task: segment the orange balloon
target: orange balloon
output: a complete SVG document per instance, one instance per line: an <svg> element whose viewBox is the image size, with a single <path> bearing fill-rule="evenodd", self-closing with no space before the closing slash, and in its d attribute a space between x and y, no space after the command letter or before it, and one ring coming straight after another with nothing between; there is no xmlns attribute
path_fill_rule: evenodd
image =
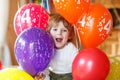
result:
<svg viewBox="0 0 120 80"><path fill-rule="evenodd" d="M55 7L60 14L69 22L72 24L75 24L80 16L82 14L89 9L88 8L88 7L90 3L90 0L53 0L53 2L55 6Z"/></svg>
<svg viewBox="0 0 120 80"><path fill-rule="evenodd" d="M109 35L111 33L113 22L112 17L108 9L103 6L100 4L91 4L89 8L89 9L88 13L86 13L81 16L76 24L77 30L78 35L79 39L82 43L85 48L96 47L102 43L102 42L106 40L106 39Z"/></svg>

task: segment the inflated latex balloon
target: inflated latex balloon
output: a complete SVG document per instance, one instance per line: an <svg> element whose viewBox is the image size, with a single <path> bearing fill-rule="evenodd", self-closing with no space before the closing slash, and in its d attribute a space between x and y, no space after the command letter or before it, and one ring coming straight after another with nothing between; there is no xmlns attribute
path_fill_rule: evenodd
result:
<svg viewBox="0 0 120 80"><path fill-rule="evenodd" d="M0 80L34 80L31 75L30 75L24 71L16 68L7 68L0 70Z"/></svg>
<svg viewBox="0 0 120 80"><path fill-rule="evenodd" d="M110 34L112 30L112 26L113 22L112 17L110 13L107 8L106 8L100 4L91 4L89 8L89 9L88 13L86 13L80 17L77 23L76 22L77 31L79 36L79 40L80 39L82 43L85 48L96 47L106 40L106 39Z"/></svg>
<svg viewBox="0 0 120 80"><path fill-rule="evenodd" d="M44 8L40 5L34 3L30 3L28 4L27 4L18 9L18 11L17 11L15 16L14 19L14 29L17 35L18 35L24 30L31 27L36 27L41 28L45 30L48 24L49 15L47 11L44 9L46 8Z"/></svg>
<svg viewBox="0 0 120 80"><path fill-rule="evenodd" d="M110 68L110 63L108 58L105 53L100 50L101 49L93 48L86 48L88 49L84 49L80 51L79 52L76 56L73 62L72 67L72 71L73 79L76 80L105 80L109 72Z"/></svg>
<svg viewBox="0 0 120 80"><path fill-rule="evenodd" d="M2 61L0 61L0 71L2 68Z"/></svg>
<svg viewBox="0 0 120 80"><path fill-rule="evenodd" d="M107 77L106 80L119 80L120 78L120 60L115 57L111 57L109 58L110 60L110 72Z"/></svg>
<svg viewBox="0 0 120 80"><path fill-rule="evenodd" d="M33 76L42 71L47 67L50 61L54 54L54 43L53 39L45 30L36 28L31 28L27 29L20 34L17 38L15 43L14 48L15 55L19 65L27 72Z"/></svg>
<svg viewBox="0 0 120 80"><path fill-rule="evenodd" d="M90 2L90 0L53 0L53 2L55 6L55 7L60 14L69 22L72 24L75 24L80 16L86 11L88 10Z"/></svg>

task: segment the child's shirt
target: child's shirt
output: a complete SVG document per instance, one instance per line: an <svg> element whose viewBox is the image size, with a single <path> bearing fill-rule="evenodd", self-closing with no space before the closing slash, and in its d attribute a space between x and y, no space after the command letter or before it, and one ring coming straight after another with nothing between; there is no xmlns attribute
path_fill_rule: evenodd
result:
<svg viewBox="0 0 120 80"><path fill-rule="evenodd" d="M55 55L52 59L49 66L51 67L49 67L50 71L51 71L57 74L61 74L70 73L72 72L71 68L72 70L72 63L78 51L78 50L74 45L74 44L70 42L66 44L64 48L60 49L56 49Z"/></svg>

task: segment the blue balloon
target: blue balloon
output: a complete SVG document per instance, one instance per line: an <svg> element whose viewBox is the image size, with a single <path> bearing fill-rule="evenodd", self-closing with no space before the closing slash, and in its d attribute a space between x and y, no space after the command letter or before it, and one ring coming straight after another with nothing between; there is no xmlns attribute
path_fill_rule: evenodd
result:
<svg viewBox="0 0 120 80"><path fill-rule="evenodd" d="M51 60L54 55L54 43L53 39L50 35L50 34L45 31L46 30L35 28L30 28L24 31L18 36L14 45L14 50L16 59L19 65L27 72L33 76L42 71L48 66Z"/></svg>

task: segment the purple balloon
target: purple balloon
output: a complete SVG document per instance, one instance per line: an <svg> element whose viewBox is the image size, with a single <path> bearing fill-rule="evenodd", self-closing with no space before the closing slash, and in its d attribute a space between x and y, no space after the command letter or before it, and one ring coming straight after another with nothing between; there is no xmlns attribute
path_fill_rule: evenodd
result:
<svg viewBox="0 0 120 80"><path fill-rule="evenodd" d="M19 65L27 72L33 76L42 71L47 67L50 62L50 61L54 54L54 43L53 39L45 30L36 28L30 28L24 31L17 37L14 47L15 56Z"/></svg>

